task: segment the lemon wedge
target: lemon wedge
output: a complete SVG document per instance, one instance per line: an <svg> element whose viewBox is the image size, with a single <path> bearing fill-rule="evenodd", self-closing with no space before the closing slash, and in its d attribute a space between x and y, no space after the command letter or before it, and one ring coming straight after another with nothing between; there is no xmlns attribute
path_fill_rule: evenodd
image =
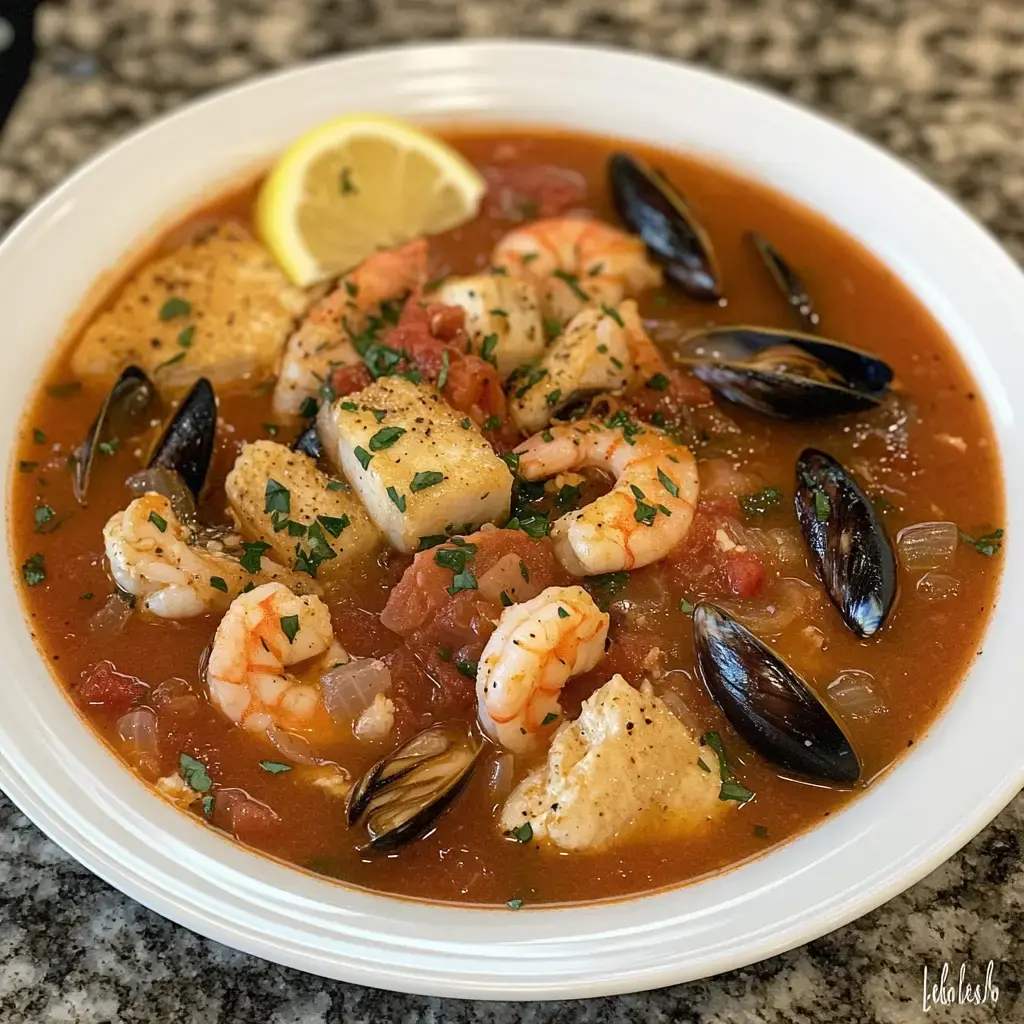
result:
<svg viewBox="0 0 1024 1024"><path fill-rule="evenodd" d="M467 161L443 142L403 122L379 116L355 115L333 119L309 131L290 146L278 160L260 189L256 214L258 233L295 285L308 286L350 270L376 251L454 228L475 216L487 184Z"/></svg>

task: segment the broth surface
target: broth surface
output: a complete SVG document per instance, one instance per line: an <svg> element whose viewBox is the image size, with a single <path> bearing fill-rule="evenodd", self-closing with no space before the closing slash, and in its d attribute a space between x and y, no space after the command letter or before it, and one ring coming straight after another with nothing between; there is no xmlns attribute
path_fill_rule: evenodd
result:
<svg viewBox="0 0 1024 1024"><path fill-rule="evenodd" d="M785 775L751 752L714 706L695 673L689 619L679 605L705 595L687 586L684 574L661 563L633 572L626 588L612 596L614 649L596 670L568 684L562 704L569 718L593 689L619 670L635 683L651 647L662 650L667 671L658 684L680 693L701 730L718 729L738 780L757 795L700 835L669 839L655 835L607 852L571 855L500 835L489 779L490 752L461 797L429 835L389 855L361 851L338 800L303 782L301 771L270 775L258 762L281 757L207 705L190 717L161 719L161 764L138 770L149 781L173 771L182 751L205 764L218 792L241 791L274 811L277 820L238 838L297 866L375 890L427 899L497 904L585 901L633 894L686 882L760 855L837 811L909 750L946 704L978 648L995 596L1001 562L962 542L943 574L957 581L956 595L940 597L923 572L901 572L898 605L880 637L860 641L843 627L805 557L769 567L764 589L753 598L715 594L713 599L750 615L757 602L784 603L801 594L793 621L770 641L819 694L845 669L870 673L882 710L840 718L864 765L861 783L847 790ZM689 157L572 133L500 129L441 133L478 167L551 165L581 174L587 186L583 208L617 224L607 191L604 161L617 148L628 148L665 172L685 193L715 244L728 300L717 306L689 300L667 286L640 299L641 311L665 352L686 329L712 322L798 327L744 234L761 232L796 266L821 316L820 333L879 355L895 369L896 398L878 410L810 423L771 420L715 400L739 431L710 438L695 454L741 470L786 496L777 511L742 522L751 529L775 529L799 543L791 505L795 457L808 444L826 450L855 472L881 510L889 536L916 522L950 520L974 538L1001 525L1003 510L998 454L984 404L949 340L907 289L872 256L821 218L760 185ZM88 382L68 394L67 339L27 414L15 460L9 518L15 565L42 553L48 578L23 590L33 635L61 684L99 735L120 752L116 714L78 698L80 683L102 659L154 686L173 676L194 682L219 620L212 615L168 623L132 615L120 633L95 628L91 618L115 590L103 560L102 528L131 498L123 479L139 467L145 443L124 444L98 464L87 508L76 504L66 460L85 434L110 385ZM365 567L327 597L339 641L354 656L384 656L402 645L376 618L410 558L393 554ZM224 519L223 481L242 443L269 436L290 444L297 429L276 419L263 381L218 391L220 420L204 514ZM485 269L493 245L514 223L485 212L469 225L430 241L432 277ZM203 223L226 218L250 220L254 185L224 196L167 232L157 249L170 250ZM356 778L391 748L350 739L327 752ZM53 508L58 528L37 529L36 508ZM215 802L211 825L227 830L228 820Z"/></svg>

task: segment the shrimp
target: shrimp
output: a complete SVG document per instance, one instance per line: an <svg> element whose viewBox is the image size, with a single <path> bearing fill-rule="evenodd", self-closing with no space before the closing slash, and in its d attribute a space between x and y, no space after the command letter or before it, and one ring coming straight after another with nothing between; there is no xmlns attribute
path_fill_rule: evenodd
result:
<svg viewBox="0 0 1024 1024"><path fill-rule="evenodd" d="M304 582L266 557L257 558L253 573L239 559L222 551L196 544L188 527L179 521L167 497L154 492L148 492L132 501L125 510L114 513L103 529L105 551L114 580L123 591L142 599L143 609L159 618L181 619L222 610L250 583L282 580L308 591L317 586L311 581Z"/></svg>
<svg viewBox="0 0 1024 1024"><path fill-rule="evenodd" d="M543 434L533 436L518 447L520 475L530 481L589 467L609 471L617 480L610 491L582 509L565 514L552 525L551 537L557 557L572 575L583 576L638 568L664 558L684 539L690 528L699 495L699 481L696 462L690 451L649 426L638 427L622 409L607 421L587 420L553 427Z"/></svg>
<svg viewBox="0 0 1024 1024"><path fill-rule="evenodd" d="M571 319L560 336L553 341L536 367L522 372L525 384L512 388L509 407L514 422L521 430L532 433L543 429L560 411L586 397L604 393L620 393L633 390L665 369L664 359L645 331L635 300L626 300L616 308L584 308Z"/></svg>
<svg viewBox="0 0 1024 1024"><path fill-rule="evenodd" d="M624 297L637 295L662 283L662 271L647 258L644 242L639 237L627 234L601 221L564 217L539 220L509 232L499 241L492 254L492 263L515 277L532 282L536 286L545 317L564 323L586 305L617 305Z"/></svg>
<svg viewBox="0 0 1024 1024"><path fill-rule="evenodd" d="M374 254L340 281L338 287L314 306L285 344L273 398L274 411L283 416L298 415L304 402L310 398L316 399L333 367L361 363L361 357L351 338L365 331L384 303L403 298L423 285L427 270L427 242L422 238L396 248Z"/></svg>
<svg viewBox="0 0 1024 1024"><path fill-rule="evenodd" d="M610 617L601 611L587 592L580 586L549 587L531 600L505 608L481 655L476 681L480 725L504 746L513 751L526 751L536 744L538 731L561 713L558 695L570 677L591 670L603 657Z"/></svg>
<svg viewBox="0 0 1024 1024"><path fill-rule="evenodd" d="M315 595L298 596L281 583L266 583L236 597L218 626L207 666L207 683L212 703L234 722L255 733L268 733L276 729L330 736L335 731L333 722L324 704L318 677L324 669L350 660L335 639L328 606ZM286 669L309 661L308 682Z"/></svg>

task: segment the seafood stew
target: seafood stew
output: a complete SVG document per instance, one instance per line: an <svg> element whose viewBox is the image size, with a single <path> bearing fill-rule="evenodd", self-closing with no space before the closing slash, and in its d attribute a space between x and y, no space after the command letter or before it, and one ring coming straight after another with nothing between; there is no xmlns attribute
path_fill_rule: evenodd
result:
<svg viewBox="0 0 1024 1024"><path fill-rule="evenodd" d="M722 168L637 145L568 133L499 129L441 133L482 178L475 215L441 233L402 239L316 283L299 285L279 267L261 219L262 182L233 190L184 218L127 271L82 332L65 340L27 414L13 472L9 530L34 637L82 715L144 781L206 825L303 869L379 891L428 899L521 907L624 896L693 880L760 855L834 813L905 754L941 711L974 656L998 586L1003 505L997 453L986 411L952 345L904 286L854 242L807 210ZM334 170L342 197L361 189L357 162Z"/></svg>

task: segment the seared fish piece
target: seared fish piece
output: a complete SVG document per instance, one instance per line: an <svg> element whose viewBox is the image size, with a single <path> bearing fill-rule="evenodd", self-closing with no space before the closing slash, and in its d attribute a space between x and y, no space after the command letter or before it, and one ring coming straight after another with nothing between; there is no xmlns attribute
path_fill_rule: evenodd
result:
<svg viewBox="0 0 1024 1024"><path fill-rule="evenodd" d="M474 276L447 279L432 297L448 305L461 307L465 312L465 327L471 341L473 352L494 363L501 377L506 378L519 366L540 356L545 348L545 337L537 292L531 283L503 275L482 274Z"/></svg>
<svg viewBox="0 0 1024 1024"><path fill-rule="evenodd" d="M80 377L113 377L129 363L143 368L161 387L185 387L202 375L219 385L271 374L294 320L304 312L309 301L306 292L290 284L269 253L241 226L228 221L174 251L145 263L126 283L112 307L97 317L85 332L72 357L72 371Z"/></svg>
<svg viewBox="0 0 1024 1024"><path fill-rule="evenodd" d="M353 563L372 554L381 546L383 538L360 501L345 482L332 480L317 468L314 460L273 441L261 440L244 446L225 482L225 492L240 529L247 538L268 543L274 560L297 571L314 571L318 580L329 581L348 572Z"/></svg>
<svg viewBox="0 0 1024 1024"><path fill-rule="evenodd" d="M636 690L617 674L583 702L579 718L561 727L553 739L546 763L528 775L510 795L501 814L501 827L508 832L530 823L533 837L547 840L566 850L598 850L629 841L641 830L664 836L696 831L734 804L718 799L721 783L718 758L710 747L700 745L685 725L675 718L660 699Z"/></svg>
<svg viewBox="0 0 1024 1024"><path fill-rule="evenodd" d="M472 532L485 522L504 522L509 514L513 476L470 419L455 412L431 386L394 376L382 378L360 391L323 406L318 416L318 428L327 457L339 467L390 544L405 552L417 551L422 537Z"/></svg>

